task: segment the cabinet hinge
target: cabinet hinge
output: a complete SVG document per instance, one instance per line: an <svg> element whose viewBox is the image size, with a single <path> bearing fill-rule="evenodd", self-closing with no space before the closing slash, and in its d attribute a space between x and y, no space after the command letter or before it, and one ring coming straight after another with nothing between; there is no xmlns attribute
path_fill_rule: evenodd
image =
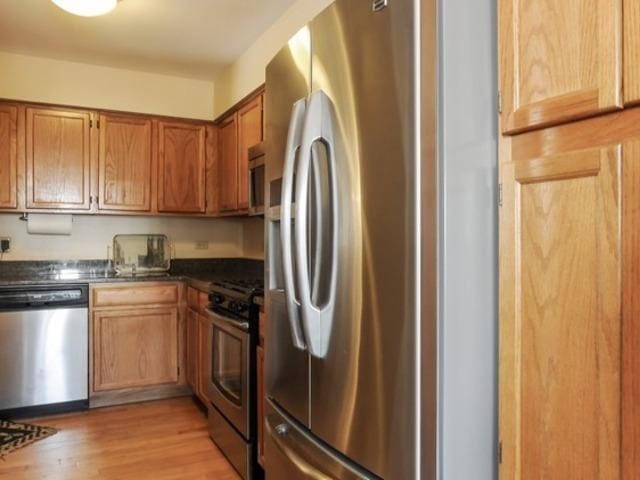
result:
<svg viewBox="0 0 640 480"><path fill-rule="evenodd" d="M501 90L498 90L497 101L498 113L502 113L502 95Z"/></svg>
<svg viewBox="0 0 640 480"><path fill-rule="evenodd" d="M97 129L100 129L100 120L97 120Z"/></svg>
<svg viewBox="0 0 640 480"><path fill-rule="evenodd" d="M503 187L502 183L499 183L498 186L498 206L501 207L503 206Z"/></svg>
<svg viewBox="0 0 640 480"><path fill-rule="evenodd" d="M501 464L502 464L503 451L502 442L499 442L498 449L498 463Z"/></svg>
<svg viewBox="0 0 640 480"><path fill-rule="evenodd" d="M178 365L177 370L177 374L179 378L180 375L180 368Z"/></svg>
<svg viewBox="0 0 640 480"><path fill-rule="evenodd" d="M93 121L91 118L89 121L90 128L93 128Z"/></svg>

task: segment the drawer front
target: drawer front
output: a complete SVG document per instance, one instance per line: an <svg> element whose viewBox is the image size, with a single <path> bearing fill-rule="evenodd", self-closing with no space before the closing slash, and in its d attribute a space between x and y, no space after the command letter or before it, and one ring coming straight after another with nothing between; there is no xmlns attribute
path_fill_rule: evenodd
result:
<svg viewBox="0 0 640 480"><path fill-rule="evenodd" d="M93 304L93 308L121 306L148 305L176 305L179 301L179 284L168 283L161 285L148 285L132 284L115 287L100 287L93 289L92 296Z"/></svg>

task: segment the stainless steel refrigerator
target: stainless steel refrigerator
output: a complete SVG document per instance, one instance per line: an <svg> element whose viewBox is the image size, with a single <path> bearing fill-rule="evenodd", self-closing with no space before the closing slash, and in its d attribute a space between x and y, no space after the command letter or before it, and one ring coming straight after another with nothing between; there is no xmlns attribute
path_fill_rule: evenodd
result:
<svg viewBox="0 0 640 480"><path fill-rule="evenodd" d="M416 478L420 454L418 442L420 425L418 300L420 231L417 96L416 1L338 0L299 31L275 57L266 70L266 121L267 189L266 214L267 247L266 300L268 327L266 338L266 476L270 480L375 478L396 479Z"/></svg>

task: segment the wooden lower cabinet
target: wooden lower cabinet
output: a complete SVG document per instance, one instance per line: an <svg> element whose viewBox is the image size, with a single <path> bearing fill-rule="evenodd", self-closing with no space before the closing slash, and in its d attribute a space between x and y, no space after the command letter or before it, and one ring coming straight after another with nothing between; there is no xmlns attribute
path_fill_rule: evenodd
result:
<svg viewBox="0 0 640 480"><path fill-rule="evenodd" d="M209 318L203 315L199 315L199 334L198 338L199 342L199 355L198 368L196 372L197 378L197 388L196 392L198 397L205 405L211 402L207 392L208 374L209 370L206 366L212 362L211 358L206 358L204 353L208 351L207 342L211 342L211 339L209 335Z"/></svg>
<svg viewBox="0 0 640 480"><path fill-rule="evenodd" d="M205 405L208 401L205 388L205 360L202 355L206 348L204 344L206 340L207 324L207 318L195 311L189 309L187 316L187 382L193 392Z"/></svg>
<svg viewBox="0 0 640 480"><path fill-rule="evenodd" d="M159 309L152 308L132 310L117 310L94 313L93 333L94 343L94 390L99 391L178 383L179 377L178 326L178 312L176 308L167 308Z"/></svg>
<svg viewBox="0 0 640 480"><path fill-rule="evenodd" d="M182 395L188 393L183 370L185 321L180 314L180 300L183 287L178 283L154 282L127 283L92 286L90 307L91 327L91 354L90 403L92 407ZM148 303L141 302L141 298L151 299Z"/></svg>
<svg viewBox="0 0 640 480"><path fill-rule="evenodd" d="M640 170L640 109L636 109L514 137L509 152L512 161L501 163L502 205L500 212L500 403L501 479L584 478L603 480L640 478L640 329L636 326L640 313Z"/></svg>
<svg viewBox="0 0 640 480"><path fill-rule="evenodd" d="M187 358L186 363L187 367L186 376L188 385L192 388L194 392L197 392L198 380L199 355L200 349L199 341L200 325L198 312L188 308L187 315L187 320L186 333L187 337L186 344L186 352Z"/></svg>
<svg viewBox="0 0 640 480"><path fill-rule="evenodd" d="M188 309L187 316L187 338L186 342L187 348L187 382L196 396L205 404L209 402L206 392L206 360L203 355L206 350L206 342L208 338L208 321L205 315L205 309L208 303L208 292L200 291L192 287L187 287L187 294Z"/></svg>

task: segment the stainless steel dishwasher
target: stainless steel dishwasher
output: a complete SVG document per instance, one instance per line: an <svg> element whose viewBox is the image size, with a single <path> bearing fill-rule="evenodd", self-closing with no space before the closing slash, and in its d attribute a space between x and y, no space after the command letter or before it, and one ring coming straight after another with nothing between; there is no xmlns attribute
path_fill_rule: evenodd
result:
<svg viewBox="0 0 640 480"><path fill-rule="evenodd" d="M49 285L40 286L0 287L0 415L4 417L18 417L70 411L86 408L88 404L88 285Z"/></svg>

